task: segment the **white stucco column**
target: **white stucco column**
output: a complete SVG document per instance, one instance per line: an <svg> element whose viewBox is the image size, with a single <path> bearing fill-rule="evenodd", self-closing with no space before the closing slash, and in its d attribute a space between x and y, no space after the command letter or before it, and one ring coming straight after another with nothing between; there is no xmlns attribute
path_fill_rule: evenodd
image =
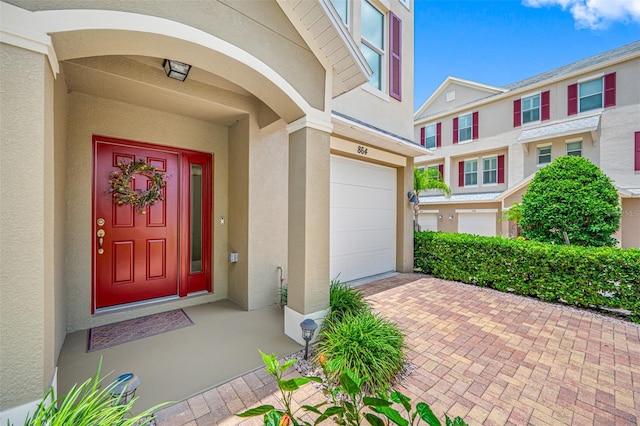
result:
<svg viewBox="0 0 640 426"><path fill-rule="evenodd" d="M285 334L302 344L300 322L309 317L320 323L326 314L329 306L329 266L330 166L330 136L328 132L307 126L289 133L289 198L288 217L289 221L288 240L288 266L289 270L288 291L288 305L285 309Z"/></svg>

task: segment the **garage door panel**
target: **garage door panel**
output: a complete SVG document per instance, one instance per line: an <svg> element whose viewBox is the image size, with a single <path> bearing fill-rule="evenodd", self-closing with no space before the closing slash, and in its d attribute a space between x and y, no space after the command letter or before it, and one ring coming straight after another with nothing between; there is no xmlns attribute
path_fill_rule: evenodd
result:
<svg viewBox="0 0 640 426"><path fill-rule="evenodd" d="M496 226L497 220L496 213L459 213L458 218L458 232L463 233L474 234L484 236L496 236Z"/></svg>
<svg viewBox="0 0 640 426"><path fill-rule="evenodd" d="M335 207L339 208L343 207L354 208L369 209L392 205L395 203L395 191L387 190L383 190L367 187L356 187L348 185L334 183L332 186L331 207Z"/></svg>
<svg viewBox="0 0 640 426"><path fill-rule="evenodd" d="M396 169L332 155L331 159L330 214L331 233L330 238L330 270L332 279L340 273L340 281L348 281L389 271L395 270L396 218Z"/></svg>
<svg viewBox="0 0 640 426"><path fill-rule="evenodd" d="M421 231L438 231L438 214L430 213L420 213L418 216L418 223L420 226Z"/></svg>
<svg viewBox="0 0 640 426"><path fill-rule="evenodd" d="M350 186L365 188L380 188L395 191L395 181L396 173L395 169L381 166L375 167L370 167L375 165L355 160L332 156L331 173L331 183L341 183L348 182Z"/></svg>
<svg viewBox="0 0 640 426"><path fill-rule="evenodd" d="M349 209L345 207L340 209L332 209L330 218L333 231L357 231L377 229L387 229L394 230L395 226L390 226L395 220L395 211L383 210Z"/></svg>
<svg viewBox="0 0 640 426"><path fill-rule="evenodd" d="M366 232L358 231L341 233L336 238L332 238L331 243L331 254L336 256L345 255L350 253L354 253L354 257L360 257L368 252L370 256L373 252L380 251L389 251L389 238L395 238L395 233L390 230L388 231L372 231Z"/></svg>

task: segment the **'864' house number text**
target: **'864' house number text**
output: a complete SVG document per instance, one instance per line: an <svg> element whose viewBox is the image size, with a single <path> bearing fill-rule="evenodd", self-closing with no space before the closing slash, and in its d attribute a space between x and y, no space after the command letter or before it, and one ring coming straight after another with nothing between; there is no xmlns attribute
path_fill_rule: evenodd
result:
<svg viewBox="0 0 640 426"><path fill-rule="evenodd" d="M368 153L368 148L367 148L363 146L358 146L357 149L357 153L361 155L367 155Z"/></svg>

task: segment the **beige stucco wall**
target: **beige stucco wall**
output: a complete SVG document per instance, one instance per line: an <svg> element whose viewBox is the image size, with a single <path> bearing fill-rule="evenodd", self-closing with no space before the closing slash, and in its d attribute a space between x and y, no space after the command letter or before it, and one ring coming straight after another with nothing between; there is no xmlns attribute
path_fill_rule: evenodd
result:
<svg viewBox="0 0 640 426"><path fill-rule="evenodd" d="M46 181L53 150L52 116L44 111L45 105L52 100L52 82L47 60L43 55L6 45L0 44L0 179L0 266L0 360L0 382L3 389L12 389L12 392L0 392L0 411L38 399L51 382L53 371L53 349L44 346L53 342L53 326L47 326L46 321L52 319L52 310L44 307L53 303L53 278L45 275L53 270L51 220L46 218L52 206L53 196L44 192L53 188Z"/></svg>
<svg viewBox="0 0 640 426"><path fill-rule="evenodd" d="M67 326L68 332L170 309L226 298L227 294L227 225L220 225L220 217L228 218L228 157L227 128L187 117L152 110L80 93L74 91L69 97L69 132L67 150L66 200L67 204L65 251ZM91 316L91 248L92 138L93 134L197 150L214 154L213 219L213 278L214 294L185 298L176 301Z"/></svg>
<svg viewBox="0 0 640 426"><path fill-rule="evenodd" d="M127 12L159 17L182 23L206 32L241 48L265 63L273 69L295 88L307 101L310 105L318 109L324 109L324 80L325 70L274 0L249 1L241 0L214 1L208 0L190 0L187 8L183 2L170 2L138 1L123 2L116 0L101 0L89 2L81 0L68 0L64 2L53 0L10 0L9 3L31 11L68 9L98 9ZM170 59L185 60L178 56Z"/></svg>
<svg viewBox="0 0 640 426"><path fill-rule="evenodd" d="M402 53L407 52L402 57L402 103L388 96L388 21L385 22L385 44L387 51L387 55L384 60L383 67L386 78L386 88L382 91L378 91L367 83L356 89L333 100L332 109L339 112L413 141L413 124L414 58L413 54L414 44L414 29L413 14L398 2L390 2L392 12L402 20ZM350 30L358 47L360 43L360 21L354 17L360 17L360 1L351 2L354 19L353 26ZM385 10L383 2L372 1L384 14Z"/></svg>
<svg viewBox="0 0 640 426"><path fill-rule="evenodd" d="M406 194L413 187L414 175L413 169L414 167L412 158L408 158L406 166L397 168L397 211L396 250L396 269L400 272L413 272L414 263L413 248L413 243L414 213L413 204L409 203Z"/></svg>

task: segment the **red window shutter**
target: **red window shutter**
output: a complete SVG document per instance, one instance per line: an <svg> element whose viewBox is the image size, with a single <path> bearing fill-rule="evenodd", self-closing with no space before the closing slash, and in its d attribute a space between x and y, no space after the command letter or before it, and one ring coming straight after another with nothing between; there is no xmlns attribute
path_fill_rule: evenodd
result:
<svg viewBox="0 0 640 426"><path fill-rule="evenodd" d="M472 138L473 140L478 139L479 135L479 114L478 112L474 112L472 116Z"/></svg>
<svg viewBox="0 0 640 426"><path fill-rule="evenodd" d="M521 99L515 99L513 103L513 127L517 127L521 126Z"/></svg>
<svg viewBox="0 0 640 426"><path fill-rule="evenodd" d="M459 181L458 183L459 187L464 187L464 161L461 161L457 164L459 164L459 168L458 173Z"/></svg>
<svg viewBox="0 0 640 426"><path fill-rule="evenodd" d="M421 146L425 146L426 142L425 141L425 127L422 127L420 130L420 144Z"/></svg>
<svg viewBox="0 0 640 426"><path fill-rule="evenodd" d="M497 174L498 172L497 180L497 184L501 184L505 182L505 168L504 170L505 162L505 156L503 155L499 155L497 159Z"/></svg>
<svg viewBox="0 0 640 426"><path fill-rule="evenodd" d="M456 144L458 143L458 117L455 117L453 120L453 143Z"/></svg>
<svg viewBox="0 0 640 426"><path fill-rule="evenodd" d="M401 91L401 55L402 33L402 22L396 15L389 11L389 26L390 24L389 35L390 56L389 69L390 83L389 92L390 96L400 101L402 100Z"/></svg>
<svg viewBox="0 0 640 426"><path fill-rule="evenodd" d="M635 132L635 171L640 171L640 132Z"/></svg>
<svg viewBox="0 0 640 426"><path fill-rule="evenodd" d="M441 147L441 137L442 123L440 122L439 121L436 125L436 146L437 148Z"/></svg>
<svg viewBox="0 0 640 426"><path fill-rule="evenodd" d="M568 86L568 91L567 110L568 115L573 115L577 114L578 110L578 87L577 83Z"/></svg>
<svg viewBox="0 0 640 426"><path fill-rule="evenodd" d="M441 178L441 181L444 181L444 164L439 164L438 166L438 170L440 174Z"/></svg>
<svg viewBox="0 0 640 426"><path fill-rule="evenodd" d="M604 107L616 106L616 72L604 75Z"/></svg>
<svg viewBox="0 0 640 426"><path fill-rule="evenodd" d="M542 121L551 119L550 118L550 91L546 91L541 93L541 119Z"/></svg>

